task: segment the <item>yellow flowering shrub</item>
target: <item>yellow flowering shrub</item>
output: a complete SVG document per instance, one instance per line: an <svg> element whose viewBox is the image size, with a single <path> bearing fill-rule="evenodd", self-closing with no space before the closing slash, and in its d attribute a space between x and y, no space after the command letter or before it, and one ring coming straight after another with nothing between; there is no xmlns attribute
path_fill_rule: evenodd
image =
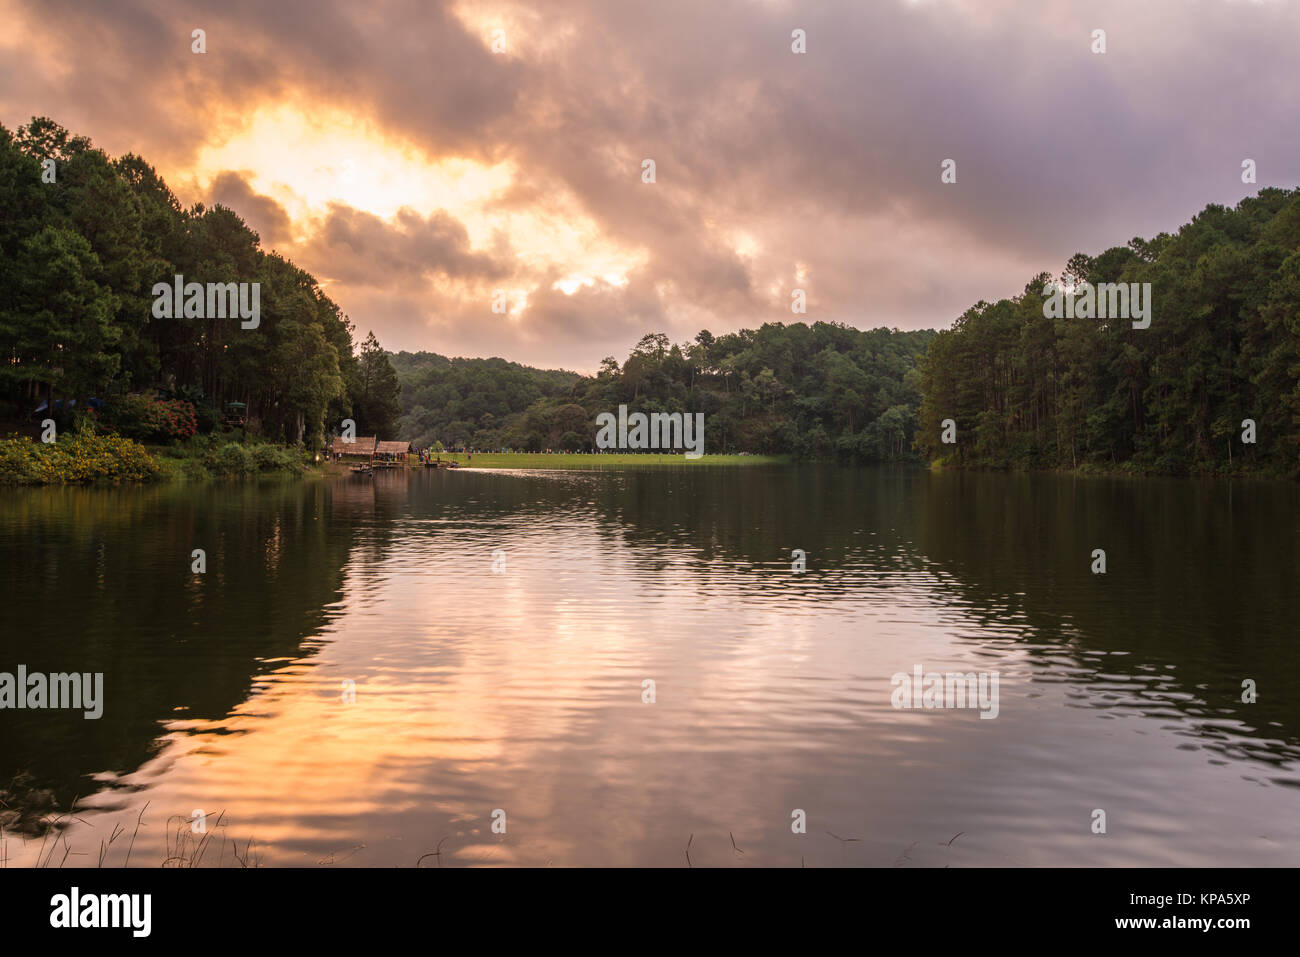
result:
<svg viewBox="0 0 1300 957"><path fill-rule="evenodd" d="M78 484L99 481L152 481L160 476L161 468L144 447L135 441L120 436L77 433L61 439L55 443L37 442L26 436L14 436L0 441L0 483L33 485L42 484Z"/></svg>

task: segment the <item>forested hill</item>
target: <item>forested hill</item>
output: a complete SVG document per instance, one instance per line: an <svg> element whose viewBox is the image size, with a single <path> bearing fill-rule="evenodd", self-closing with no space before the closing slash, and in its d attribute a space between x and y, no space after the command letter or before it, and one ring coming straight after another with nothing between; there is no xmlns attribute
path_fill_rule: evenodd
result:
<svg viewBox="0 0 1300 957"><path fill-rule="evenodd" d="M1044 274L1032 278L1020 295L993 303L979 302L931 341L923 366L920 445L930 457L964 465L1037 468L1099 467L1175 473L1242 471L1296 474L1300 461L1300 192L1267 188L1231 209L1211 204L1175 234L1135 240L1093 256L1078 254L1069 261L1060 284L1151 283L1150 327L1136 329L1128 319L1045 317ZM943 442L944 419L956 424L955 444ZM1255 443L1243 421L1253 421Z"/></svg>
<svg viewBox="0 0 1300 957"><path fill-rule="evenodd" d="M913 444L920 399L918 361L933 331L860 330L837 324L769 324L716 337L703 330L690 342L673 345L665 334L646 334L622 363L607 357L596 376L532 369L499 359L451 359L427 353L391 355L402 385L401 437L423 447L439 442L448 447L578 450L593 448L596 416L626 404L631 412L704 412L707 451L742 451L861 461L918 460Z"/></svg>
<svg viewBox="0 0 1300 957"><path fill-rule="evenodd" d="M422 449L441 443L446 447L501 447L504 443L495 437L534 404L567 397L580 376L571 372L538 370L499 358L485 359L449 358L432 352L400 352L388 356L401 384L402 415L399 421L399 436ZM491 433L495 442L482 441Z"/></svg>

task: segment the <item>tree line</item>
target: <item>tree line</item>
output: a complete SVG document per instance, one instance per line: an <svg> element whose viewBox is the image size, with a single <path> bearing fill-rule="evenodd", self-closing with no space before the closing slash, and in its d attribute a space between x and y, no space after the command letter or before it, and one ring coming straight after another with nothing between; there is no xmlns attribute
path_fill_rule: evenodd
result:
<svg viewBox="0 0 1300 957"><path fill-rule="evenodd" d="M184 208L153 167L134 153L115 159L46 118L36 118L12 132L0 125L0 351L0 417L22 421L44 400L50 409L66 409L62 399L78 399L77 416L87 415L89 398L112 405L114 397L146 392L195 405L201 431L215 428L229 403L239 403L249 429L273 440L317 447L344 417L356 419L359 431L393 434L398 414L396 377L373 333L356 353L351 323L310 274L260 245L259 238L234 211L221 206ZM201 283L260 283L261 317L257 328L242 328L238 318L154 318L152 288L159 282L171 283L176 275ZM70 413L50 411L56 420Z"/></svg>
<svg viewBox="0 0 1300 957"><path fill-rule="evenodd" d="M1161 233L1150 240L1137 238L1094 256L1075 254L1059 277L1036 275L1017 296L994 303L979 302L931 340L922 364L919 446L929 458L961 465L1027 468L1099 468L1168 473L1254 472L1295 475L1300 469L1300 191L1268 188L1230 208L1211 204L1174 234ZM1048 284L1083 293L1104 283L1150 283L1151 324L1139 329L1126 318L1047 315L1045 290Z"/></svg>
<svg viewBox="0 0 1300 957"><path fill-rule="evenodd" d="M449 448L586 451L594 449L597 415L627 405L630 411L705 414L706 450L862 461L915 461L919 457L913 443L920 400L918 362L933 331L860 330L837 323L772 323L719 336L702 330L693 341L675 344L662 332L645 335L622 363L608 356L595 375L529 368L500 359L452 359L429 353L399 353L391 357L402 385L401 437L423 447L440 443Z"/></svg>

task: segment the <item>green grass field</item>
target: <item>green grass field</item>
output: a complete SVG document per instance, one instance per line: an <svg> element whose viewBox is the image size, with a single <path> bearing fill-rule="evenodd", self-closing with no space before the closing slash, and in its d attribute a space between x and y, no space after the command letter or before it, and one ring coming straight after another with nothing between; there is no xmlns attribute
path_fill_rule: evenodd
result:
<svg viewBox="0 0 1300 957"><path fill-rule="evenodd" d="M599 454L474 453L471 461L465 453L440 453L444 462L451 459L465 467L498 469L574 469L607 470L646 467L672 467L689 468L713 466L738 466L784 464L788 459L777 456L735 455L705 455L697 459L689 459L680 454Z"/></svg>

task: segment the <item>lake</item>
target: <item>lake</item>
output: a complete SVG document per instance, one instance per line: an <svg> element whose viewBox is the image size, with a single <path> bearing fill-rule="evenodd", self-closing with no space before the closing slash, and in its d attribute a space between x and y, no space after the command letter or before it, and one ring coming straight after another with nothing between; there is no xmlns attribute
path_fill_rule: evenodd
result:
<svg viewBox="0 0 1300 957"><path fill-rule="evenodd" d="M78 710L0 710L0 857L11 866L294 865L298 866L631 865L669 866L1300 865L1300 488L1290 483L971 474L883 468L690 466L639 471L416 471L310 480L101 489L47 488L0 491L0 671L103 673L103 717L89 721ZM997 709L895 707L898 672L997 675ZM193 549L203 549L207 570L192 572ZM1106 573L1094 574L1094 549L1105 550Z"/></svg>

